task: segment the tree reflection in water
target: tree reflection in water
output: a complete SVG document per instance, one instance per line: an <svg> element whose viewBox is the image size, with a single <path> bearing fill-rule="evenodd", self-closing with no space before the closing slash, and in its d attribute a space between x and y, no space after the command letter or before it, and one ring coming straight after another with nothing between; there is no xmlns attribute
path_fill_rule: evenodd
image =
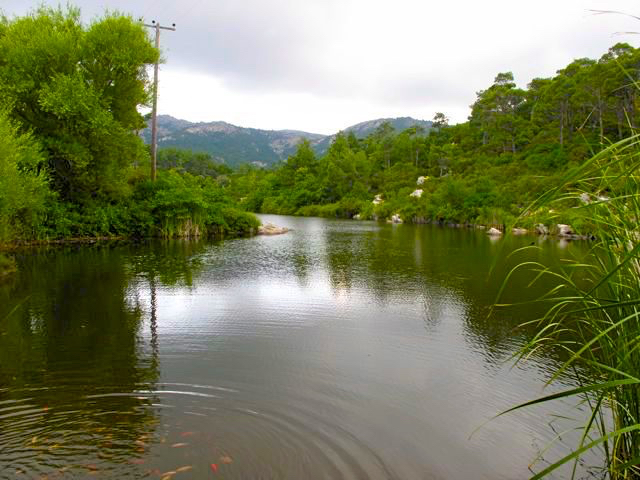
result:
<svg viewBox="0 0 640 480"><path fill-rule="evenodd" d="M193 245L174 243L145 247L142 255L136 247L87 247L37 251L27 250L17 254L19 271L16 276L0 285L0 442L2 446L0 473L51 474L62 470L81 475L92 471L125 475L141 463L149 445L157 441L158 411L157 383L159 376L156 284L192 283L197 264ZM138 294L145 279L150 297L150 312L145 310ZM148 322L149 334L142 331Z"/></svg>

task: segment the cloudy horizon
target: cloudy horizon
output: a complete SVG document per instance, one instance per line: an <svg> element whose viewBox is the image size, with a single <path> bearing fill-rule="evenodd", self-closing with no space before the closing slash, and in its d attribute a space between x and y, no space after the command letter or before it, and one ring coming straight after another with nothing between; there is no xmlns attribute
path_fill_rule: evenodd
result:
<svg viewBox="0 0 640 480"><path fill-rule="evenodd" d="M465 121L478 91L489 87L498 72L512 71L519 86L524 87L534 77L548 77L578 57L598 58L617 42L638 43L634 35L616 33L640 30L638 21L624 15L597 15L592 10L613 10L635 14L631 0L574 0L537 2L536 9L505 0L478 2L452 0L438 4L408 0L389 2L357 0L248 0L241 2L222 0L213 5L206 0L186 0L178 5L168 0L79 0L72 3L80 7L86 21L109 10L118 10L146 21L156 20L163 24L177 23L177 32L161 32L161 47L166 63L161 66L158 113L193 121L225 121L239 126L266 129L292 129L329 135L350 125L375 118L408 116L428 120L441 110L455 123ZM22 0L4 0L1 9L7 16L24 15L42 2L26 3ZM56 6L59 1L45 1Z"/></svg>

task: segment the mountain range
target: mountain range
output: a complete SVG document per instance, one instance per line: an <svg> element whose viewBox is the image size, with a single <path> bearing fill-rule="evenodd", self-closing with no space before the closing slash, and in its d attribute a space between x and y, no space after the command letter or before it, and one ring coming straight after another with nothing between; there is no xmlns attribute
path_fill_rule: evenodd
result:
<svg viewBox="0 0 640 480"><path fill-rule="evenodd" d="M248 163L260 166L269 166L295 153L298 144L304 139L309 140L316 153L321 155L327 151L336 135L325 135L293 130L265 130L240 127L222 121L208 122L191 122L166 115L158 115L158 148L172 147L190 149L194 151L209 153L217 161L232 166ZM345 128L343 132L352 132L359 138L363 138L374 132L376 128L385 122L389 122L397 132L417 125L424 127L426 133L431 127L432 122L408 117L384 118L367 121ZM141 136L149 144L152 130L148 127L141 132Z"/></svg>

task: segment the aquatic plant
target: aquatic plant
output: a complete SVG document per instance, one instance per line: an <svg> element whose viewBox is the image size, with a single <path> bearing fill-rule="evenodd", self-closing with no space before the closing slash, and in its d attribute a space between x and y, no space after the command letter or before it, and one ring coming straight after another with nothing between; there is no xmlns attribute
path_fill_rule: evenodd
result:
<svg viewBox="0 0 640 480"><path fill-rule="evenodd" d="M604 460L603 475L614 480L640 478L640 177L640 135L633 135L608 147L566 176L561 185L545 194L530 207L528 211L559 204L580 216L591 226L595 239L587 256L570 262L560 271L555 271L539 263L520 264L514 269L531 268L536 272L534 281L552 285L546 294L536 302L549 302L550 306L543 317L526 323L536 326L536 334L519 353L518 361L548 349L565 351L565 360L548 380L549 384L563 377L573 377L576 387L516 406L503 413L562 398L574 398L588 407L589 416L581 427L580 441L571 452L534 475L533 479L542 478L560 467L573 462L573 477L580 459L587 451L599 449Z"/></svg>

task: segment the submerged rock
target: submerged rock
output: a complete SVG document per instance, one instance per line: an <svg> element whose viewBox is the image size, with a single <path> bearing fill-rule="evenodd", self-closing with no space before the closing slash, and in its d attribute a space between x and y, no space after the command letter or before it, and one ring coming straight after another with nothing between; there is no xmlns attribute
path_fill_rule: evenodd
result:
<svg viewBox="0 0 640 480"><path fill-rule="evenodd" d="M502 235L502 232L499 230L493 227L487 231L488 236L489 235L494 236L498 236Z"/></svg>
<svg viewBox="0 0 640 480"><path fill-rule="evenodd" d="M290 231L290 229L286 227L282 227L269 223L262 225L258 228L258 235L275 235L282 234L286 233Z"/></svg>

